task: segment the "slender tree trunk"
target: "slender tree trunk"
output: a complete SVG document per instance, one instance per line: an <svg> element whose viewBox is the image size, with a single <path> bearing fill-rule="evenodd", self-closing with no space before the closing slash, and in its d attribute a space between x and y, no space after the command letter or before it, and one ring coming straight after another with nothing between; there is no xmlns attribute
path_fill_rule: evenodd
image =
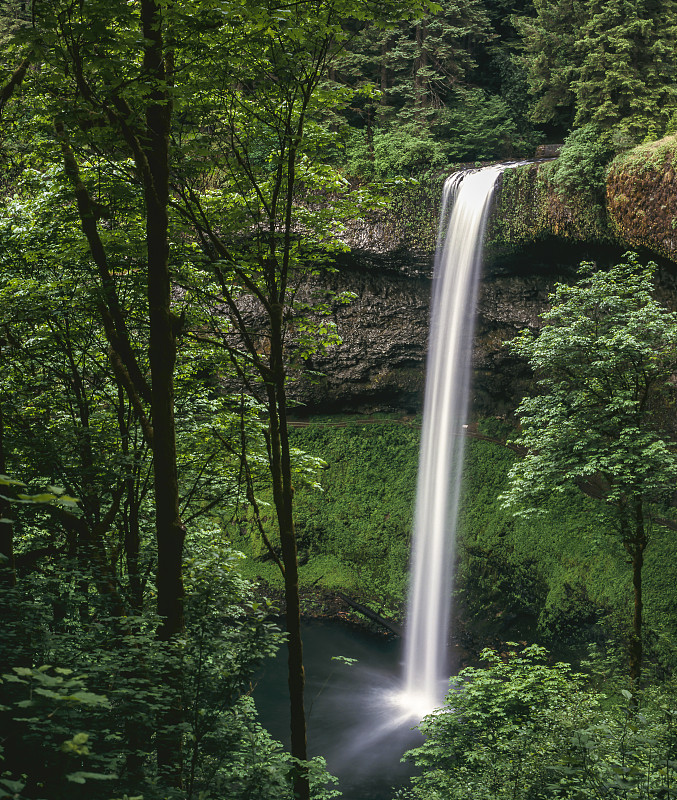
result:
<svg viewBox="0 0 677 800"><path fill-rule="evenodd" d="M171 311L171 288L169 262L168 215L169 185L169 142L172 111L163 28L161 6L154 0L141 0L141 18L145 43L143 67L153 86L146 112L146 135L143 144L149 172L144 181L144 196L146 208L147 282L150 334L149 356L151 375L155 523L158 559L156 580L157 590L157 608L160 619L158 634L160 641L171 642L184 628L182 559L185 530L180 518L174 410L174 370L176 358L176 323ZM168 668L165 681L173 696L170 709L160 721L157 742L158 766L173 786L180 787L182 782L182 739L179 727L183 714L180 699L180 676L177 668Z"/></svg>
<svg viewBox="0 0 677 800"><path fill-rule="evenodd" d="M9 512L9 503L0 498L0 587L12 587L16 585L16 573L13 540L13 523L8 516Z"/></svg>
<svg viewBox="0 0 677 800"><path fill-rule="evenodd" d="M419 51L418 57L415 63L416 72L414 82L416 105L420 107L424 107L428 105L425 91L426 79L421 75L419 71L425 69L428 65L428 53L426 49L427 25L423 22L416 26L416 41Z"/></svg>
<svg viewBox="0 0 677 800"><path fill-rule="evenodd" d="M381 97L380 100L381 105L387 105L387 98L386 93L389 86L389 76L386 58L389 48L390 38L388 38L383 41L381 48L380 80Z"/></svg>
<svg viewBox="0 0 677 800"><path fill-rule="evenodd" d="M28 56L20 63L4 86L0 87L0 116L1 116L5 105L15 92L21 85L30 66L32 56Z"/></svg>
<svg viewBox="0 0 677 800"><path fill-rule="evenodd" d="M171 288L169 264L168 216L169 182L169 138L172 108L167 87L161 85L153 90L146 114L147 138L145 149L150 175L145 185L148 298L150 333L149 353L151 373L155 507L158 550L158 611L162 619L159 635L166 642L184 628L183 610L182 552L185 532L180 519L174 412L174 370L176 358L175 322L171 310ZM161 84L167 81L165 66L160 6L153 0L143 0L141 5L144 36L148 43L144 52L144 66L147 76Z"/></svg>
<svg viewBox="0 0 677 800"><path fill-rule="evenodd" d="M370 103L366 109L366 130L369 158L373 164L375 160L374 139L373 117L374 115L374 108Z"/></svg>
<svg viewBox="0 0 677 800"><path fill-rule="evenodd" d="M140 547L139 502L136 495L134 478L127 478L126 485L127 500L124 515L124 549L128 575L130 603L135 614L141 614L143 610L143 594L140 570Z"/></svg>
<svg viewBox="0 0 677 800"><path fill-rule="evenodd" d="M633 530L634 534L631 540L625 543L625 547L631 558L633 591L633 616L629 647L629 668L631 680L638 687L641 679L643 654L643 613L642 580L643 554L647 544L647 540L644 524L642 499L636 501L634 510L635 516Z"/></svg>
<svg viewBox="0 0 677 800"><path fill-rule="evenodd" d="M641 678L643 652L642 629L642 612L643 608L642 593L642 582L643 550L638 547L632 552L632 567L634 600L632 633L630 645L630 677L637 686Z"/></svg>
<svg viewBox="0 0 677 800"><path fill-rule="evenodd" d="M273 481L274 498L280 534L284 575L288 661L288 682L290 702L291 755L302 761L307 761L307 735L304 702L305 679L301 630L298 566L296 537L293 516L293 489L287 425L286 393L284 382L282 305L273 306L271 318L271 365L275 384L268 387L270 430L271 469ZM309 800L310 794L307 770L301 768L294 776L294 795L299 800Z"/></svg>
<svg viewBox="0 0 677 800"><path fill-rule="evenodd" d="M0 588L16 586L16 576L13 535L13 523L10 517L10 503L0 497ZM4 439L4 419L2 407L0 404L0 474L7 474ZM0 487L1 491L7 487Z"/></svg>

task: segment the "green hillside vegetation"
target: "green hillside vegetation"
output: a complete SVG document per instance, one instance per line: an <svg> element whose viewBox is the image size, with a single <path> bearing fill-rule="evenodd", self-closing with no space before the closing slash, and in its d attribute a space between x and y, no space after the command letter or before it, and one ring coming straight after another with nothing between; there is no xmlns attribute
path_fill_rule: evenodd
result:
<svg viewBox="0 0 677 800"><path fill-rule="evenodd" d="M609 639L618 647L631 602L631 580L624 550L608 529L597 503L574 488L545 502L542 515L528 520L513 516L497 499L508 488L508 473L518 457L511 449L495 442L468 438L457 562L456 597L470 628L495 639L525 636L548 645L581 647L588 642ZM361 424L359 417L320 418L292 432L294 445L327 462L318 477L322 490L305 487L297 490L299 540L309 559L300 569L302 587L307 593L315 589L348 591L377 611L402 617L406 597L408 545L413 520L419 429L410 423ZM650 659L666 668L677 664L677 651L674 642L677 631L677 539L672 532L657 529L645 554L645 615ZM236 535L233 542L250 556L242 567L249 577L260 577L272 586L280 586L279 574L255 531L246 538ZM479 430L485 435L504 438L510 427L496 419L481 420Z"/></svg>
<svg viewBox="0 0 677 800"><path fill-rule="evenodd" d="M414 504L419 432L413 424L394 424L394 419L380 424L360 424L359 418L319 418L313 419L309 426L292 430L292 441L296 447L322 459L326 464L317 477L321 490L308 485L296 488L298 545L308 556L308 562L300 568L300 580L307 590L315 584L323 588L350 591L368 600L374 600L381 596L394 612L400 609L406 590L408 551ZM234 537L234 543L258 560L244 565L251 576L260 576L274 585L279 584L279 572L272 561L266 559L265 547L253 529L245 539ZM272 530L272 518L267 514L263 517Z"/></svg>

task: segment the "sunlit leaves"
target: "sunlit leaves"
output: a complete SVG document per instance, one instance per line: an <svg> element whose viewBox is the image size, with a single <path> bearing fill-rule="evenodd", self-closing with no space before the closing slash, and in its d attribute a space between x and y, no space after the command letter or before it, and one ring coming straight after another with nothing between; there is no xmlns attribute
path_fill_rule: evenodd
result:
<svg viewBox="0 0 677 800"><path fill-rule="evenodd" d="M443 797L447 800L464 800L468 797L521 800L537 797L577 798L626 797L641 800L672 794L677 763L673 759L675 736L674 695L669 687L634 694L623 688L619 692L600 691L583 675L573 673L569 664L547 662L547 652L538 646L525 647L521 652L512 649L516 644L508 642L508 651L483 650L483 666L464 669L453 681L443 709L426 718L421 725L427 741L408 755L424 768L422 776L414 778L413 798Z"/></svg>
<svg viewBox="0 0 677 800"><path fill-rule="evenodd" d="M666 427L674 400L669 381L677 363L677 315L664 309L652 296L651 277L654 267L642 268L634 255L627 254L625 262L607 271L599 269L572 286L559 285L552 297L552 308L544 316L544 327L537 337L525 331L510 344L514 352L528 359L535 372L540 392L523 400L518 410L522 425L519 441L530 453L512 469L512 488L505 497L507 504L536 509L539 497L564 483L599 475L605 480L604 496L609 503L623 502L631 496L659 502L669 497L677 479L677 454Z"/></svg>

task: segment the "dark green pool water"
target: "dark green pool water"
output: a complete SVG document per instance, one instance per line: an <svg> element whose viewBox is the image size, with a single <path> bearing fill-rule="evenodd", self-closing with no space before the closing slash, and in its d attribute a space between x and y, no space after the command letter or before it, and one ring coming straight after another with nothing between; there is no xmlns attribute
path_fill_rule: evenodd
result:
<svg viewBox="0 0 677 800"><path fill-rule="evenodd" d="M329 772L339 778L339 787L345 800L389 800L398 788L407 785L414 768L409 764L399 763L403 753L421 741L420 733L410 728L414 721L397 721L398 712L387 700L396 691L400 680L400 641L372 634L341 622L312 620L303 623L304 659L306 674L306 711L308 719L309 756L321 755L326 758ZM259 676L254 695L262 723L274 737L289 746L289 714L287 694L286 650L282 649L276 658L267 663ZM339 656L357 660L349 665L333 658Z"/></svg>

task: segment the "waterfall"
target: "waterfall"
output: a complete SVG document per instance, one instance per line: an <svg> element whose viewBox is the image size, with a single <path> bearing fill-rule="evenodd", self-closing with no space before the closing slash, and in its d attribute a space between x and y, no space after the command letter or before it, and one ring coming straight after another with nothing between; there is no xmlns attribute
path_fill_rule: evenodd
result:
<svg viewBox="0 0 677 800"><path fill-rule="evenodd" d="M441 704L448 676L446 657L456 527L464 448L463 425L466 421L469 394L474 320L484 235L489 206L497 180L507 164L456 173L447 179L444 187L435 260L422 434L419 462L408 615L405 637L404 688L398 702L410 716L420 718Z"/></svg>

